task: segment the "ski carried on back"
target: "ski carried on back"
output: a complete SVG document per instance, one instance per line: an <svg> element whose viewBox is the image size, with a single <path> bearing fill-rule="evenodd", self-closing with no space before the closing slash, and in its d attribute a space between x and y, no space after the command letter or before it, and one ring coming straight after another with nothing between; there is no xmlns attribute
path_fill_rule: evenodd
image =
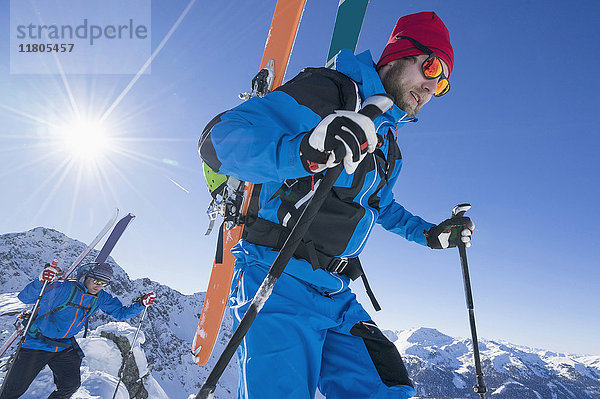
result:
<svg viewBox="0 0 600 399"><path fill-rule="evenodd" d="M65 270L59 278L59 280L66 280L72 273L80 264L84 259L95 247L114 225L117 219L119 211L118 207L111 218L100 232L80 254L72 263L69 268Z"/></svg>
<svg viewBox="0 0 600 399"><path fill-rule="evenodd" d="M340 0L337 12L331 41L325 66L331 69L335 63L335 57L341 49L350 49L354 52L356 48L359 37L369 1L370 0Z"/></svg>
<svg viewBox="0 0 600 399"><path fill-rule="evenodd" d="M0 349L0 358L5 353L21 334L24 330L25 326L21 324L15 326L16 329L14 331L6 340Z"/></svg>
<svg viewBox="0 0 600 399"><path fill-rule="evenodd" d="M253 186L251 183L242 182L232 177L215 174L205 163L204 170L213 200L209 208L209 216L211 220L211 228L217 215L222 215L224 220L220 228L216 253L202 310L192 345L192 353L197 364L204 366L208 361L218 335L227 303L234 270L234 258L231 252L232 247L241 239L243 230L243 220L249 204ZM276 5L259 71L252 81L252 92L240 94L240 98L262 97L282 83L306 0L278 0Z"/></svg>
<svg viewBox="0 0 600 399"><path fill-rule="evenodd" d="M95 259L95 263L104 263L114 248L120 238L129 224L136 216L130 213L125 216L119 220L119 221L115 226L98 254Z"/></svg>
<svg viewBox="0 0 600 399"><path fill-rule="evenodd" d="M17 318L14 324L16 330L8 337L4 343L0 348L0 356L1 358L4 354L19 337L24 330L28 320L31 315L31 311L27 310L21 312Z"/></svg>

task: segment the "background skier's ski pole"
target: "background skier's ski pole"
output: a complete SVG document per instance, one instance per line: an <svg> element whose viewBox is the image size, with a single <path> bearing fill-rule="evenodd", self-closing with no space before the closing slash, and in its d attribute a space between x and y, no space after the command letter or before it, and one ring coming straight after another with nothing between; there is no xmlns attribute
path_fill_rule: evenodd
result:
<svg viewBox="0 0 600 399"><path fill-rule="evenodd" d="M121 382L126 362L130 357L133 353L133 349L139 333L140 329L148 308L149 307L145 306L137 328L136 332L132 341L130 347L129 351L123 359L119 372L119 379L112 397L112 399L115 399L117 393Z"/></svg>
<svg viewBox="0 0 600 399"><path fill-rule="evenodd" d="M485 394L487 390L484 383L477 337L473 301L466 252L466 247L464 243L459 242L458 247L461 263L463 275L464 285L467 307L469 315L470 326L472 338L477 384L473 387L474 391L483 399L485 399ZM471 208L471 204L462 204L455 206L452 212L452 217L461 217Z"/></svg>
<svg viewBox="0 0 600 399"><path fill-rule="evenodd" d="M4 389L6 381L7 381L12 370L23 343L26 338L27 334L32 323L36 316L37 311L42 298L44 292L48 284L48 280L45 280L39 294L25 328L23 331L23 334L16 349L14 358L12 363L6 372L2 386L0 388L0 396ZM57 267L57 260L53 260L52 266Z"/></svg>
<svg viewBox="0 0 600 399"><path fill-rule="evenodd" d="M320 184L306 206L282 247L266 277L258 289L249 307L201 389L196 396L196 399L206 399L212 397L219 379L257 315L273 290L274 284L284 271L285 267L293 255L317 213L343 169L341 164L328 170ZM389 109L393 104L391 97L385 94L371 96L365 101L360 113L374 119Z"/></svg>

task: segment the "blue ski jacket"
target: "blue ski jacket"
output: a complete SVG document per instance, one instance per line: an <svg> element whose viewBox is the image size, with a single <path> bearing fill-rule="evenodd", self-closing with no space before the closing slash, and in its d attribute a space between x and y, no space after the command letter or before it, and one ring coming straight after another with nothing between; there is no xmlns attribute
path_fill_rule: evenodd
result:
<svg viewBox="0 0 600 399"><path fill-rule="evenodd" d="M262 227L271 226L268 230L291 229L298 218L322 174L312 175L305 170L300 159L300 142L325 116L339 109L359 111L362 99L385 92L369 51L355 56L350 50L342 50L336 60L335 70L323 68L306 68L298 76L262 98L253 98L215 117L205 129L199 143L199 152L204 161L216 172L229 175L255 184L245 229L251 232L254 220L261 219ZM400 172L402 161L400 151L396 142L396 128L413 119L407 118L405 112L395 107L376 119L375 124L380 141L378 150L367 156L352 176L342 172L304 239L319 252L333 257L352 258L360 255L375 224L412 241L426 246L425 232L434 225L412 214L394 200L392 189ZM278 254L268 246L252 244L243 239L233 251L238 260L246 256L270 264ZM285 271L309 281L328 278L322 269L313 271L307 260L293 258Z"/></svg>
<svg viewBox="0 0 600 399"><path fill-rule="evenodd" d="M69 280L67 281L59 281L48 284L41 299L37 316L31 326L23 345L24 348L35 349L53 352L64 350L65 348L51 345L39 337L38 333L51 340L68 344L72 338L83 328L86 319L100 309L118 320L125 320L140 314L144 307L138 302L126 307L116 298L102 290L96 295L90 294L85 286L76 281ZM36 279L30 283L18 294L18 298L25 304L35 304L43 284Z"/></svg>

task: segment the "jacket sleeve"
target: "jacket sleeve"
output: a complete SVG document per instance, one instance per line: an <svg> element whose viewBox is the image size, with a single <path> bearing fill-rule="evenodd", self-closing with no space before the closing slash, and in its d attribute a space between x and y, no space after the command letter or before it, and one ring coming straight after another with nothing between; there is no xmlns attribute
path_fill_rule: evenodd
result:
<svg viewBox="0 0 600 399"><path fill-rule="evenodd" d="M37 278L25 286L21 292L17 296L20 301L26 304L34 304L36 301L43 285Z"/></svg>
<svg viewBox="0 0 600 399"><path fill-rule="evenodd" d="M262 98L253 98L226 112L213 119L205 129L199 143L199 152L205 163L218 173L231 175L239 179L255 183L262 183L302 177L308 175L300 161L300 143L305 134L315 127L323 117L337 109L343 109L343 93L340 89L338 72L327 73L316 69L309 69L275 91ZM351 82L352 93L355 97L354 86Z"/></svg>
<svg viewBox="0 0 600 399"><path fill-rule="evenodd" d="M141 313L143 309L143 305L139 302L134 303L128 306L124 306L118 298L114 297L107 293L101 290L101 295L99 308L116 319L120 321L128 319L136 316Z"/></svg>
<svg viewBox="0 0 600 399"><path fill-rule="evenodd" d="M422 245L427 245L424 231L428 230L435 225L427 222L420 217L414 215L408 211L401 205L396 202L393 196L392 188L398 176L400 168L398 167L387 185L382 190L380 205L380 214L377 221L383 227L387 230L397 234L408 240L417 242Z"/></svg>

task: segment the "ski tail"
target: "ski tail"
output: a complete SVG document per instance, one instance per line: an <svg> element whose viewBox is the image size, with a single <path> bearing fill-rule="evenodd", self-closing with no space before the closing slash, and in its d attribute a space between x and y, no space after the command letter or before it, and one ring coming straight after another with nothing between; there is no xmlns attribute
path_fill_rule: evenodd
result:
<svg viewBox="0 0 600 399"><path fill-rule="evenodd" d="M112 228L116 221L118 216L119 210L115 209L114 213L107 223L94 239L90 243L80 254L72 263L69 268L64 271L59 280L66 280L81 263L84 259L95 247L100 241L108 232Z"/></svg>
<svg viewBox="0 0 600 399"><path fill-rule="evenodd" d="M112 231L107 240L101 249L95 260L96 263L101 263L105 262L113 249L129 224L135 217L133 214L129 213L129 214L123 217L115 226Z"/></svg>
<svg viewBox="0 0 600 399"><path fill-rule="evenodd" d="M198 365L203 366L207 363L216 342L228 300L233 273L235 259L231 254L231 249L241 239L243 231L243 225L237 225L229 228L225 222L221 227L216 254L201 314L191 348L194 359ZM254 95L263 95L279 86L283 80L303 12L306 0L279 0L276 5L258 74L253 81L253 93L248 93L247 99ZM253 188L252 184L246 183L242 211L242 215L246 215ZM267 84L257 84L262 78Z"/></svg>
<svg viewBox="0 0 600 399"><path fill-rule="evenodd" d="M330 68L334 66L336 56L340 50L345 48L350 49L354 52L356 48L368 6L370 0L340 0L337 13L325 67Z"/></svg>
<svg viewBox="0 0 600 399"><path fill-rule="evenodd" d="M274 77L273 86L271 90L281 85L288 65L290 56L297 33L299 24L303 13L306 0L289 0L283 1L281 0L277 2L266 43L261 62L260 69L265 68L270 60L274 60Z"/></svg>
<svg viewBox="0 0 600 399"><path fill-rule="evenodd" d="M21 325L8 337L4 343L0 348L0 357L2 357L6 352L24 331L25 327L24 325Z"/></svg>

